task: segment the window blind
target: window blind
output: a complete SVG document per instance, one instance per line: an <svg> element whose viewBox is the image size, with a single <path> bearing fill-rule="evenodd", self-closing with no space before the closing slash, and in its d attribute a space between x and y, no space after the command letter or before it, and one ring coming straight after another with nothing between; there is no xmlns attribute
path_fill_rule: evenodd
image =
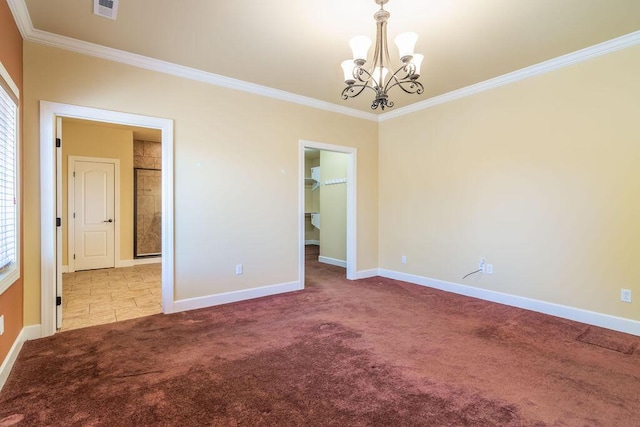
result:
<svg viewBox="0 0 640 427"><path fill-rule="evenodd" d="M16 205L17 201L16 176L17 124L18 112L17 102L0 78L0 274L12 268L16 264L17 214Z"/></svg>

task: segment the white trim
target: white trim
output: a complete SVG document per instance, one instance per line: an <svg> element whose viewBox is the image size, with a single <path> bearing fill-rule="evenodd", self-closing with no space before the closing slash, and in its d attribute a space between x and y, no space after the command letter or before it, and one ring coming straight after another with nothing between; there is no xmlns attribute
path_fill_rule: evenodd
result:
<svg viewBox="0 0 640 427"><path fill-rule="evenodd" d="M116 260L116 268L120 268L133 267L134 265L134 264L133 260L129 259L127 260Z"/></svg>
<svg viewBox="0 0 640 427"><path fill-rule="evenodd" d="M356 275L357 269L357 149L353 147L342 146L300 139L299 142L299 173L298 177L299 187L299 204L298 209L299 223L298 227L299 233L299 281L304 288L305 280L305 168L305 148L311 148L321 150L343 153L348 155L347 166L347 200L346 215L347 219L346 230L346 254L347 258L346 265L346 277L349 281L357 279Z"/></svg>
<svg viewBox="0 0 640 427"><path fill-rule="evenodd" d="M633 46L640 44L640 30L632 33L546 61L456 90L379 115L377 120L380 122L402 116L482 92L562 68Z"/></svg>
<svg viewBox="0 0 640 427"><path fill-rule="evenodd" d="M61 268L61 273L66 274L64 273L69 273L69 266L67 265L62 265Z"/></svg>
<svg viewBox="0 0 640 427"><path fill-rule="evenodd" d="M162 263L162 257L150 257L148 258L141 258L132 260L134 266L139 265L153 264L158 263Z"/></svg>
<svg viewBox="0 0 640 427"><path fill-rule="evenodd" d="M15 97L19 100L20 100L20 92L18 87L15 83L11 77L9 73L4 66L0 60L0 76L7 84L12 91Z"/></svg>
<svg viewBox="0 0 640 427"><path fill-rule="evenodd" d="M41 166L40 175L41 197L41 313L42 335L46 337L55 333L56 318L55 301L56 254L55 223L56 201L55 193L56 173L54 149L55 123L56 116L68 117L157 129L161 130L162 146L162 298L163 312L172 312L174 293L174 193L173 184L174 180L173 157L173 120L160 118L44 101L40 101L40 154Z"/></svg>
<svg viewBox="0 0 640 427"><path fill-rule="evenodd" d="M379 269L379 275L383 277L407 282L423 286L489 301L533 311L592 325L640 336L640 321L628 319L582 309L500 292L415 275L384 269Z"/></svg>
<svg viewBox="0 0 640 427"><path fill-rule="evenodd" d="M318 246L320 245L320 241L318 240L305 240L305 245L314 245Z"/></svg>
<svg viewBox="0 0 640 427"><path fill-rule="evenodd" d="M327 264L345 268L347 267L347 263L346 261L332 258L323 256L319 256L318 259L319 262Z"/></svg>
<svg viewBox="0 0 640 427"><path fill-rule="evenodd" d="M365 279L375 277L380 275L379 273L379 269L375 268L377 269L362 270L357 272L357 279Z"/></svg>
<svg viewBox="0 0 640 427"><path fill-rule="evenodd" d="M69 155L67 163L67 200L68 204L67 209L67 246L68 252L67 256L68 264L68 272L75 272L75 261L73 257L75 253L75 228L70 225L75 222L73 216L75 209L75 182L74 178L75 166L75 161L98 163L114 164L114 231L114 267L122 267L120 260L121 218L120 206L121 198L120 165L120 159L92 157Z"/></svg>
<svg viewBox="0 0 640 427"><path fill-rule="evenodd" d="M158 263L162 263L162 257L151 257L147 258L131 259L117 261L116 268L133 267L139 265L153 264Z"/></svg>
<svg viewBox="0 0 640 427"><path fill-rule="evenodd" d="M261 287L218 294L174 301L172 312L177 312L210 307L225 304L273 295L295 291L303 289L300 282L290 282L286 283L265 286Z"/></svg>
<svg viewBox="0 0 640 427"><path fill-rule="evenodd" d="M23 327L13 344L0 367L0 391L1 391L7 379L25 341L36 339L41 337L41 325L34 325L32 326Z"/></svg>

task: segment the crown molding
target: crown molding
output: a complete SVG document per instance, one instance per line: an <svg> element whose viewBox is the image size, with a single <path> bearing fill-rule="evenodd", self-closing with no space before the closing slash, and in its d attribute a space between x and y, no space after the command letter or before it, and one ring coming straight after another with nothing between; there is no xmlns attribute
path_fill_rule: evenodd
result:
<svg viewBox="0 0 640 427"><path fill-rule="evenodd" d="M11 11L17 26L21 34L23 39L27 39L27 38L34 28L31 20L28 11L25 0L7 0L8 5Z"/></svg>
<svg viewBox="0 0 640 427"><path fill-rule="evenodd" d="M640 31L635 32L534 65L409 105L387 113L375 114L256 84L160 60L35 29L30 18L25 0L7 0L15 20L23 39L42 44L162 73L280 100L371 121L380 122L399 117L532 77L640 44Z"/></svg>
<svg viewBox="0 0 640 427"><path fill-rule="evenodd" d="M25 0L7 0L23 39L30 41L83 54L183 78L202 82L217 86L236 90L332 112L367 120L372 121L377 121L377 114L370 113L320 100L220 75L136 54L43 31L34 28L26 6Z"/></svg>
<svg viewBox="0 0 640 427"><path fill-rule="evenodd" d="M640 30L626 35L549 60L475 84L418 102L378 116L379 122L399 117L482 92L542 74L591 59L640 44Z"/></svg>

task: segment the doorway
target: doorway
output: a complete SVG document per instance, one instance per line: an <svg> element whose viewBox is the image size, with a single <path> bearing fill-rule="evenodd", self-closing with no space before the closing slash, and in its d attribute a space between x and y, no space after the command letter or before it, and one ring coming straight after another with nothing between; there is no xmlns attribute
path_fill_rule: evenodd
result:
<svg viewBox="0 0 640 427"><path fill-rule="evenodd" d="M47 336L55 333L57 324L57 312L61 312L62 270L62 205L61 198L56 196L62 193L62 159L59 140L61 136L55 123L64 117L120 125L160 130L162 149L162 250L163 261L160 274L162 299L162 312L167 313L173 312L173 277L174 265L173 242L174 238L173 213L173 124L171 120L49 102L41 100L40 106L41 176L41 258L42 286L41 291L42 303L41 307L42 335Z"/></svg>
<svg viewBox="0 0 640 427"><path fill-rule="evenodd" d="M153 178L153 197L148 195L147 186L142 186L137 194L135 178L137 167L149 165L161 167L161 132L157 130L63 117L57 125L62 128L62 170L63 190L61 196L63 201L62 240L63 253L62 262L62 309L56 325L59 330L64 331L126 320L160 313L162 309L161 296L161 256L145 260L136 259L135 247L136 215L136 200L140 199L157 210L154 223L154 235L157 239L157 255L160 255L161 220L161 168ZM151 184L151 176L142 183Z"/></svg>
<svg viewBox="0 0 640 427"><path fill-rule="evenodd" d="M309 183L310 173L307 173L305 151L315 150L329 154L340 154L344 157L345 163L344 172L339 173L340 177L332 177L324 182L321 177L322 173L316 182L319 185L338 186L336 185L346 186L346 208L341 208L339 215L345 214L346 223L344 227L344 233L346 244L340 253L345 254L346 260L338 259L327 256L319 256L323 262L346 267L346 276L348 280L356 280L356 164L357 152L356 148L322 143L318 142L301 140L299 144L299 181L300 185L299 226L299 267L301 288L304 288L305 278L305 269L304 265L308 242L306 230L311 219L309 214L319 212L308 212L307 195L309 189L307 183L313 188L313 182ZM315 223L320 225L319 230L322 230L322 216L313 218ZM311 249L309 253L316 253ZM322 244L321 237L318 243Z"/></svg>

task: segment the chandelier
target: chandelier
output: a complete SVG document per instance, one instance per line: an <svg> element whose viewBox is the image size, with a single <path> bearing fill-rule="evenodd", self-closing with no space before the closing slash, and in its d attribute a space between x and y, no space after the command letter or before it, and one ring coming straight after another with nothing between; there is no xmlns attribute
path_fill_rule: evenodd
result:
<svg viewBox="0 0 640 427"><path fill-rule="evenodd" d="M371 105L374 110L380 106L382 110L393 107L394 103L388 99L388 91L397 86L408 94L423 94L424 86L418 81L423 55L419 54L413 54L418 35L411 32L399 34L394 40L399 50L401 65L388 79L390 63L387 40L387 22L391 14L383 9L388 0L375 0L376 4L380 5L380 10L375 13L374 17L377 24L376 41L372 63L369 67L365 67L368 51L372 43L367 36L358 36L351 39L349 43L353 54L353 60L344 60L341 65L344 73L344 79L347 86L342 92L342 99L354 98L361 94L366 88L375 91L375 97Z"/></svg>

